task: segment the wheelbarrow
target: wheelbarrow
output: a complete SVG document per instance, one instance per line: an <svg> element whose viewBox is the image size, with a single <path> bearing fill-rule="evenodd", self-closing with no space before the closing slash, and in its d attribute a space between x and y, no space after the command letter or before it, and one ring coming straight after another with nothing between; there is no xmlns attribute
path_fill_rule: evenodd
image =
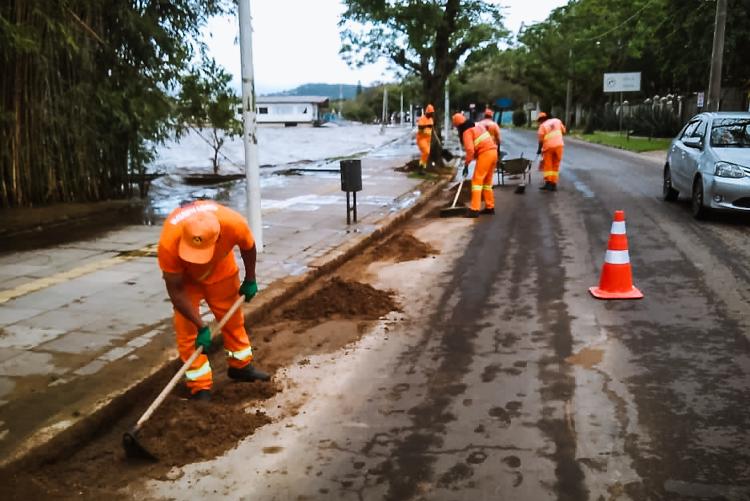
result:
<svg viewBox="0 0 750 501"><path fill-rule="evenodd" d="M521 183L516 185L515 193L523 193L525 190L525 186L531 182L531 174L532 160L524 158L523 154L518 158L503 158L497 162L496 170L498 186L505 186L505 178L511 176L521 176Z"/></svg>

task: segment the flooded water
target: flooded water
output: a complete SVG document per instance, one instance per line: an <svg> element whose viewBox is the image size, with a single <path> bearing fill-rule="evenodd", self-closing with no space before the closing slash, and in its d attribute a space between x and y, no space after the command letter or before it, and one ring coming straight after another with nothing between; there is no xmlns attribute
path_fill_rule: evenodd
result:
<svg viewBox="0 0 750 501"><path fill-rule="evenodd" d="M389 128L381 135L378 126L352 125L346 126L315 128L271 128L259 130L260 178L263 210L294 208L299 211L315 211L322 205L340 204L343 194L321 195L303 193L281 199L273 197L274 191L282 192L298 183L302 188L313 178L331 182L339 179L339 163L341 159L370 157L385 158L410 156L415 152L410 128ZM151 171L167 173L151 183L142 215L142 224L157 224L182 202L210 198L242 212L246 211L246 180L239 179L200 186L186 183L183 176L189 174L207 174L211 172L210 161L211 151L207 144L194 135L158 148L158 156L151 167ZM242 142L235 140L228 143L222 151L220 174L238 174L244 171ZM394 200L389 197L365 197L359 197L359 202L386 206Z"/></svg>

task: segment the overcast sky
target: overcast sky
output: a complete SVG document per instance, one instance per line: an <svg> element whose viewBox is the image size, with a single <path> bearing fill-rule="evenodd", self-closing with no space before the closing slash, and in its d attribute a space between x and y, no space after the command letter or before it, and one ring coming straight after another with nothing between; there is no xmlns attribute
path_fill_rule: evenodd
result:
<svg viewBox="0 0 750 501"><path fill-rule="evenodd" d="M340 42L337 20L344 9L339 0L250 0L253 19L253 54L257 92L264 93L290 89L304 83L348 83L355 84L360 80L365 86L377 81L387 81L393 78L387 70L387 65L382 63L358 69L349 68L338 54ZM239 90L240 59L239 48L236 42L238 38L238 26L236 17L219 17L212 20L204 31L212 56L235 76L235 85ZM506 25L513 33L517 32L522 22L528 24L545 19L552 9L566 4L568 0L499 0L500 4L505 7Z"/></svg>

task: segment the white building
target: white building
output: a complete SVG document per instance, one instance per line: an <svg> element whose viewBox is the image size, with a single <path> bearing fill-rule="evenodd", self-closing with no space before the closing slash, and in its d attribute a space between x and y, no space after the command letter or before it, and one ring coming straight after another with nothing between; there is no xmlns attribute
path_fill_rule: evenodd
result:
<svg viewBox="0 0 750 501"><path fill-rule="evenodd" d="M322 114L320 110L328 107L329 99L323 96L261 96L256 99L257 123L262 124L282 124L286 126L295 126L301 124L320 125L322 120Z"/></svg>

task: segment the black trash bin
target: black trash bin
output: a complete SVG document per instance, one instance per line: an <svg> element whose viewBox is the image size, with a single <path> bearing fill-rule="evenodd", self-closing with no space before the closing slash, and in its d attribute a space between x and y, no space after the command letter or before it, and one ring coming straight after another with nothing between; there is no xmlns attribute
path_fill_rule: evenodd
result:
<svg viewBox="0 0 750 501"><path fill-rule="evenodd" d="M362 177L361 160L359 159L340 160L341 190L347 192L356 192L362 190Z"/></svg>

